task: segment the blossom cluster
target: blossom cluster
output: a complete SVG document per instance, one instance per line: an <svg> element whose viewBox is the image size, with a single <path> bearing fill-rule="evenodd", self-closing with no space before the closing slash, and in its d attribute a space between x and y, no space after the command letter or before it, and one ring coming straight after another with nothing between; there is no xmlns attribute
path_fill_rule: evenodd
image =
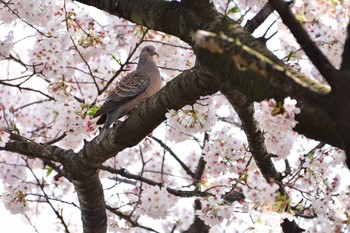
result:
<svg viewBox="0 0 350 233"><path fill-rule="evenodd" d="M199 100L193 105L187 105L177 111L172 109L165 115L168 120L169 125L179 132L183 132L191 134L194 133L200 133L210 129L216 121L215 112L211 109L212 104L211 97L206 97Z"/></svg>
<svg viewBox="0 0 350 233"><path fill-rule="evenodd" d="M300 113L300 109L296 105L296 101L288 97L284 99L284 103L277 102L273 99L263 101L259 103L254 103L254 107L255 111L254 115L259 124L260 129L264 132L265 142L268 151L278 156L277 160L278 159L285 159L289 154L291 149L292 149L295 138L294 134L292 130L298 122L295 119L295 115Z"/></svg>
<svg viewBox="0 0 350 233"><path fill-rule="evenodd" d="M3 183L2 183L4 187L2 191L3 203L7 210L8 210L13 214L17 214L25 212L28 206L27 205L26 197L29 190L27 183L23 182L22 179L26 179L26 173L22 168L18 159L14 154L11 158L7 158L7 162L13 164L12 166L7 166L1 162L0 167L0 175L2 179ZM3 159L4 153L0 153L2 161ZM14 165L17 163L19 165Z"/></svg>
<svg viewBox="0 0 350 233"><path fill-rule="evenodd" d="M290 211L290 204L286 196L279 193L279 187L275 182L268 183L261 174L260 172L251 170L247 173L244 185L240 184L237 186L241 187L245 198L239 202L237 201L231 203L223 198L231 195L228 193L224 194L222 193L200 199L202 205L201 209L196 211L197 216L213 229L217 229L217 232L225 232L225 230L236 230L232 232L240 232L246 229L250 229L250 232L262 232L281 231L281 227L280 225L286 218L292 221L294 216L294 213ZM248 212L251 218L245 217ZM239 231L236 229L242 229Z"/></svg>
<svg viewBox="0 0 350 233"><path fill-rule="evenodd" d="M211 227L212 227L221 223L224 219L227 220L231 219L231 218L233 214L233 207L227 203L218 195L214 196L210 196L207 198L202 198L201 201L202 205L202 209L201 210L197 210L195 214L202 220L203 220L205 224Z"/></svg>
<svg viewBox="0 0 350 233"><path fill-rule="evenodd" d="M262 208L267 205L268 205L272 206L274 203L276 199L277 195L277 191L279 187L276 183L272 182L268 183L266 181L263 177L260 172L256 171L254 172L252 171L248 173L246 181L247 185L243 186L243 191L245 198L246 201L252 203L254 207L260 206L260 208Z"/></svg>
<svg viewBox="0 0 350 233"><path fill-rule="evenodd" d="M26 200L27 189L28 189L26 184L27 183L23 182L18 183L17 181L17 183L13 185L12 184L10 190L12 191L3 194L3 202L5 207L13 214L17 214L24 213L27 207Z"/></svg>
<svg viewBox="0 0 350 233"><path fill-rule="evenodd" d="M118 18L66 0L45 1L41 0L31 1L10 0L0 2L0 27L3 34L0 38L0 68L7 72L0 72L0 79L19 88L2 85L0 91L0 147L9 141L9 135L2 127L14 125L21 135L35 142L46 142L66 134L56 145L65 148L80 148L84 139L91 139L97 132L92 117L88 116L90 105L99 105L106 97L107 83L117 70L121 72L119 78L135 68L135 62L140 48L149 42L156 45L160 58L156 62L165 81L170 80L182 71L194 65L195 56L190 46L174 37L150 30L144 35L145 29ZM301 156L296 168L292 168L292 174L284 179L289 198L279 193L277 182L267 182L257 168L242 131L233 129L240 125L240 120L223 95L203 98L193 105L188 105L178 111L171 110L167 113L166 136L163 129L156 130L152 133L162 139L167 146L160 146L147 138L136 147L125 150L104 164L116 168L124 168L133 173L175 189L192 188L194 182L199 182L197 189L209 195L199 199L203 207L195 214L212 228L213 233L220 226L224 226L227 233L230 226L238 225L236 232L281 232L280 223L286 218L293 220L295 214L289 209L291 203L315 218L311 230L332 232L350 231L344 223L350 223L349 187L343 187L344 158L339 150L318 150L305 156ZM178 209L179 199L168 193L165 187L152 186L130 180L117 186L108 171L100 171L102 183L112 182L111 197L120 198L125 193L127 201L117 200L121 212L133 213L130 217L142 225L156 222L161 228L158 232L170 232L169 225L185 230L193 221L192 201ZM292 8L317 44L336 65L340 64L340 55L345 35L345 28L349 18L349 1L330 1L322 0L306 1L296 0ZM295 101L287 97L282 104L271 99L255 104L255 116L264 134L267 149L283 160L289 155L294 142L295 115L300 113ZM1 152L0 172L4 187L2 199L6 208L12 213L24 213L29 206L27 199L30 193L42 192L38 185L35 189L24 182L27 174L21 161L15 160L16 156L7 152ZM301 59L305 57L292 37L285 34L286 28L277 22L278 34L267 43L273 43L280 39L282 55L302 71L317 77L316 71ZM212 0L213 5L225 15L239 20L244 25L248 18L258 11L267 1L250 0L246 1L226 1ZM196 171L198 162L203 158L206 163L204 173L200 181L194 180L176 163L169 151L176 154L190 171ZM74 191L61 178L47 195L59 201ZM130 232L130 223L124 219L111 218L111 230L119 232ZM244 200L229 203L224 198L230 191L244 193ZM28 160L34 172L44 172L39 160ZM216 114L225 118L225 127L220 127ZM129 56L129 51L141 43L134 55ZM43 185L46 189L51 183L43 178ZM106 198L109 205L113 198ZM325 14L330 9L332 14ZM142 36L147 42L141 41Z"/></svg>
<svg viewBox="0 0 350 233"><path fill-rule="evenodd" d="M204 159L207 163L207 166L212 176L217 176L229 173L232 176L236 178L244 174L247 168L247 163L251 154L244 148L244 141L238 140L235 138L233 134L231 135L224 131L219 131L217 132L213 132L209 134L210 140L205 146L204 151Z"/></svg>
<svg viewBox="0 0 350 233"><path fill-rule="evenodd" d="M150 217L157 219L163 219L167 217L169 212L171 208L174 204L175 198L167 192L165 188L164 187L154 186L150 186L148 187L143 187L140 200L140 203L138 207L141 211L140 212Z"/></svg>
<svg viewBox="0 0 350 233"><path fill-rule="evenodd" d="M344 180L340 174L348 174L349 172L344 163L345 161L345 156L343 151L337 148L324 147L311 152L300 158L301 171L297 171L303 176L296 181L292 180L290 182L295 183L295 187L299 190L301 190L308 196L309 202L305 203L304 209L312 209L304 214L312 215L317 215L317 217L313 224L315 229L321 228L330 229L334 229L344 227L343 223L349 221L349 216L350 202L344 199L349 189L349 183ZM300 196L295 196L295 191L290 193L291 199L294 204L300 202Z"/></svg>

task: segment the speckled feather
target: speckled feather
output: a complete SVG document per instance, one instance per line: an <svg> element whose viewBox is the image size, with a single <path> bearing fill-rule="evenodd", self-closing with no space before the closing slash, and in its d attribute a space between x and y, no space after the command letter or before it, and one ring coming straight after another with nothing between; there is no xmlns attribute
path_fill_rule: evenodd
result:
<svg viewBox="0 0 350 233"><path fill-rule="evenodd" d="M116 84L116 87L108 95L105 102L101 107L95 114L94 117L97 117L107 113L113 111L123 104L129 101L137 96L145 90L149 86L150 82L150 77L135 70L124 77L120 82Z"/></svg>
<svg viewBox="0 0 350 233"><path fill-rule="evenodd" d="M105 102L93 117L100 117L96 123L97 124L105 124L102 131L111 125L121 117L127 114L141 103L160 89L162 85L161 77L158 69L153 59L153 55L158 55L155 51L155 47L151 46L147 46L142 49L136 70L128 74L124 77L121 80L108 95Z"/></svg>

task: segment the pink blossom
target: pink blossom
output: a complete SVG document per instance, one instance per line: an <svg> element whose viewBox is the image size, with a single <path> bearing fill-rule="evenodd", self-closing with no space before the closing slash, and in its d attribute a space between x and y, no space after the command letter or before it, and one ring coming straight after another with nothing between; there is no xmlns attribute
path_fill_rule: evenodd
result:
<svg viewBox="0 0 350 233"><path fill-rule="evenodd" d="M27 187L25 183L21 182L11 186L12 190L8 193L3 193L4 203L5 207L13 214L19 214L19 213L23 214L25 211L27 207L26 195L27 191Z"/></svg>
<svg viewBox="0 0 350 233"><path fill-rule="evenodd" d="M0 128L0 147L4 147L6 143L10 141L10 134L6 132L3 128Z"/></svg>
<svg viewBox="0 0 350 233"><path fill-rule="evenodd" d="M300 109L296 107L296 100L292 100L288 96L284 101L283 105L276 103L276 101L272 99L263 101L259 103L254 103L255 112L254 115L259 124L260 128L264 133L266 148L267 146L268 151L278 156L277 159L284 159L288 156L291 149L295 140L295 137L292 130L298 122L295 119L295 115L300 113Z"/></svg>

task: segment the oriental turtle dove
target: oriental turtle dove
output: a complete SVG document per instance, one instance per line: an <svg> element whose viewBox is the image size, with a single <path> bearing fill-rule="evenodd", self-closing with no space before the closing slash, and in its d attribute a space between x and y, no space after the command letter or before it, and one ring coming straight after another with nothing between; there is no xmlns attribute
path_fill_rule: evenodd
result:
<svg viewBox="0 0 350 233"><path fill-rule="evenodd" d="M147 46L142 49L137 66L136 70L128 74L119 81L116 86L108 95L106 100L99 110L95 113L94 117L100 116L96 124L104 124L101 134L117 120L121 117L127 114L146 99L158 91L162 85L162 80L158 69L153 59L153 55L158 55L155 50L155 46ZM100 141L104 135L100 135L99 140Z"/></svg>

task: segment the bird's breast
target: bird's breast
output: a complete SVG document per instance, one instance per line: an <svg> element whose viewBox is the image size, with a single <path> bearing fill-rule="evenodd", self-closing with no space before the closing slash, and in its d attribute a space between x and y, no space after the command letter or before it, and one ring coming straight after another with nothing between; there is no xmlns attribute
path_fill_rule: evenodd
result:
<svg viewBox="0 0 350 233"><path fill-rule="evenodd" d="M163 83L161 78L160 75L158 77L154 77L150 79L150 83L148 87L147 87L145 91L148 95L149 96L150 96L154 94L159 91L162 87Z"/></svg>

